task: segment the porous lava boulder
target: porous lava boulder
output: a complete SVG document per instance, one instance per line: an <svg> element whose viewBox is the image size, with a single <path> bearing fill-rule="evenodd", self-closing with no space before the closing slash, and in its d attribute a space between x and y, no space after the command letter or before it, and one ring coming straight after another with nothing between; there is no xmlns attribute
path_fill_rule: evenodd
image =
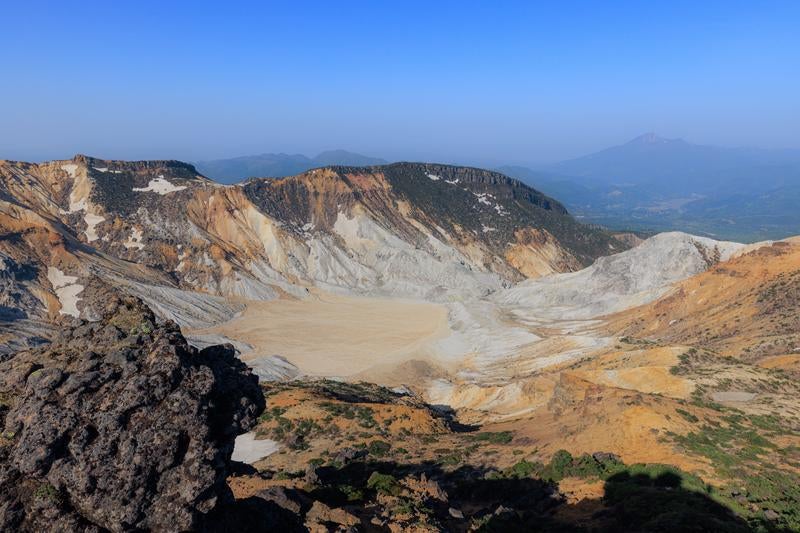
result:
<svg viewBox="0 0 800 533"><path fill-rule="evenodd" d="M15 354L0 363L0 512L0 530L126 531L131 530L179 531L202 528L204 517L218 505L233 500L226 483L235 437L253 427L266 402L255 376L237 359L231 346L215 346L199 350L189 346L174 322L159 323L151 310L135 298L112 298L104 310L103 318L96 322L74 322L48 346Z"/></svg>

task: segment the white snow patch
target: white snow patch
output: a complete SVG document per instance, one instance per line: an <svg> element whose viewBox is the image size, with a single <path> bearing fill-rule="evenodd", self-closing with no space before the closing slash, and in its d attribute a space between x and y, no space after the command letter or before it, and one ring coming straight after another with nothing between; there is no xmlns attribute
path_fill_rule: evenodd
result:
<svg viewBox="0 0 800 533"><path fill-rule="evenodd" d="M78 277L65 275L60 269L50 266L47 272L48 279L53 287L61 305L60 314L65 315L69 315L77 318L81 315L76 305L80 299L77 295L84 289L83 285L77 284Z"/></svg>
<svg viewBox="0 0 800 533"><path fill-rule="evenodd" d="M50 266L52 267L48 267L47 277L54 289L60 288L76 283L79 277L65 275L60 269Z"/></svg>
<svg viewBox="0 0 800 533"><path fill-rule="evenodd" d="M486 205L491 206L492 204L487 198L487 196L491 196L484 193L472 193L478 198L478 202Z"/></svg>
<svg viewBox="0 0 800 533"><path fill-rule="evenodd" d="M307 223L302 226L302 231L307 232L314 228L314 224L312 223Z"/></svg>
<svg viewBox="0 0 800 533"><path fill-rule="evenodd" d="M93 167L95 171L106 173L120 174L123 172L120 170L112 170L107 167Z"/></svg>
<svg viewBox="0 0 800 533"><path fill-rule="evenodd" d="M185 186L178 186L173 184L167 180L160 174L157 178L150 180L147 187L141 188L133 188L132 190L136 192L154 192L163 195L182 190L188 188Z"/></svg>
<svg viewBox="0 0 800 533"><path fill-rule="evenodd" d="M442 178L439 176L434 174L426 173L426 176L430 179L434 181L438 181Z"/></svg>
<svg viewBox="0 0 800 533"><path fill-rule="evenodd" d="M144 248L144 244L141 242L143 236L143 232L139 228L133 227L131 231L131 234L128 238L123 244L127 249L135 248L140 250Z"/></svg>
<svg viewBox="0 0 800 533"><path fill-rule="evenodd" d="M275 441L268 439L255 440L255 432L249 432L236 437L233 452L231 460L252 464L278 451L280 445Z"/></svg>
<svg viewBox="0 0 800 533"><path fill-rule="evenodd" d="M508 211L505 210L502 205L498 204L494 204L494 208L500 216L504 216L508 215Z"/></svg>
<svg viewBox="0 0 800 533"><path fill-rule="evenodd" d="M496 228L489 227L485 225L482 224L482 232L485 233L491 232L493 231L497 231Z"/></svg>
<svg viewBox="0 0 800 533"><path fill-rule="evenodd" d="M455 185L459 183L459 179L455 179L453 180L445 180L446 183L453 185Z"/></svg>
<svg viewBox="0 0 800 533"><path fill-rule="evenodd" d="M106 219L102 216L89 213L84 214L84 220L87 225L87 228L84 233L85 233L88 242L92 242L98 239L98 235L96 231L96 226Z"/></svg>

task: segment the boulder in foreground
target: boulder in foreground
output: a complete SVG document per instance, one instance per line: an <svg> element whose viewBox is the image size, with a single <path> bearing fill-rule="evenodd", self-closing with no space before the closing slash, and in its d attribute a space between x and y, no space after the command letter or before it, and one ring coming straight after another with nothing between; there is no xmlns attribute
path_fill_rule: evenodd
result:
<svg viewBox="0 0 800 533"><path fill-rule="evenodd" d="M4 427L0 442L0 530L187 530L202 527L203 518L216 506L233 498L226 484L235 437L251 428L264 407L264 398L255 376L235 356L231 346L214 346L199 350L189 346L174 322L158 323L152 311L135 298L114 298L106 307L102 321L90 323L77 321L48 346L15 354L0 363L0 427Z"/></svg>

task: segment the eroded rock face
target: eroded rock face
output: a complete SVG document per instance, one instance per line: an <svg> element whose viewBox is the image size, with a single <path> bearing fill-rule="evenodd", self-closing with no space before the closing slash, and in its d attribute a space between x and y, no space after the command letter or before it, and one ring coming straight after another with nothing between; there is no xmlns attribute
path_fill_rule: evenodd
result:
<svg viewBox="0 0 800 533"><path fill-rule="evenodd" d="M0 530L38 530L44 518L48 530L58 524L71 530L186 530L200 527L203 517L219 503L231 499L226 482L235 437L251 428L264 407L264 398L255 376L235 356L231 346L212 346L199 351L188 345L174 322L158 323L153 313L136 298L113 299L108 303L102 321L90 323L76 321L47 347L19 353L0 364L0 426L5 426L0 443Z"/></svg>

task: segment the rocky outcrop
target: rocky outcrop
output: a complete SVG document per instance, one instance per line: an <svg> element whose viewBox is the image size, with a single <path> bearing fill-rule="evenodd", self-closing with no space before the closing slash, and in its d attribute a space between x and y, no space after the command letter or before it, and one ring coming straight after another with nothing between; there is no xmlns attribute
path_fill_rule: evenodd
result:
<svg viewBox="0 0 800 533"><path fill-rule="evenodd" d="M0 426L4 427L0 444L0 531L68 530L72 531L183 530L201 528L204 517L218 505L232 499L226 481L235 437L253 427L265 401L256 377L235 356L231 346L212 346L199 351L187 344L174 322L159 323L151 310L135 298L111 298L99 322L75 322L46 347L18 353L0 363Z"/></svg>
<svg viewBox="0 0 800 533"><path fill-rule="evenodd" d="M38 275L36 266L28 264L20 264L12 257L0 252L0 321L14 321L28 316L26 310L35 309L39 302L24 283Z"/></svg>

